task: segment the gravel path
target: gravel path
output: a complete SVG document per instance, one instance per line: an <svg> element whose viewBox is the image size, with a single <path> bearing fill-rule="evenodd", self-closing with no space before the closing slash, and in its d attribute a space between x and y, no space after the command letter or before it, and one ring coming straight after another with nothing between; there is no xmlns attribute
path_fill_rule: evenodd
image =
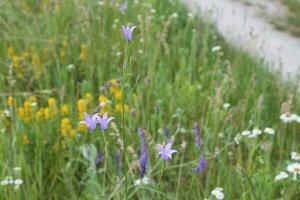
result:
<svg viewBox="0 0 300 200"><path fill-rule="evenodd" d="M248 0L241 1L235 0L183 0L192 11L195 12L201 11L206 17L207 12L216 24L219 31L226 40L237 46L245 49L255 55L263 59L271 68L276 70L281 69L284 78L290 78L298 72L300 71L300 38L294 37L287 33L275 29L270 22L270 17L279 17L287 12L284 6L273 0Z"/></svg>

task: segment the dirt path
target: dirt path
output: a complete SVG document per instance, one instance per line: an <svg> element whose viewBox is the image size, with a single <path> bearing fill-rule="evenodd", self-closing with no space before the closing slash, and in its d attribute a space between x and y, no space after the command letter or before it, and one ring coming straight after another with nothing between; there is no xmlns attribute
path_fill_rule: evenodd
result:
<svg viewBox="0 0 300 200"><path fill-rule="evenodd" d="M277 31L270 22L270 17L279 17L287 12L284 6L273 0L223 0L183 0L192 11L196 12L200 9L204 15L208 13L212 18L216 24L218 29L225 39L233 44L243 48L266 61L269 66L274 69L281 69L285 79L290 77L288 75L294 75L300 71L300 39L292 36L286 32Z"/></svg>

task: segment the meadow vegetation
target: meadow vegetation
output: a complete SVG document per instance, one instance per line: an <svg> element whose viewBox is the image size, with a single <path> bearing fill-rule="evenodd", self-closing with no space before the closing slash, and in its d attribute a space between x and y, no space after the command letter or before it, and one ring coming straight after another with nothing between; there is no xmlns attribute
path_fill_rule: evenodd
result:
<svg viewBox="0 0 300 200"><path fill-rule="evenodd" d="M129 0L128 4L118 0L91 1L75 0L16 1L2 0L0 4L0 95L1 99L0 110L0 199L6 200L25 199L135 199L224 199L238 199L242 200L257 199L297 199L300 194L299 188L300 158L299 136L300 111L297 85L292 82L283 82L278 73L270 72L263 62L228 44L218 35L212 24L189 12L177 0ZM81 121L86 120L85 113L92 114L99 113L102 117L105 113L114 118L107 129L99 126L93 130ZM172 149L176 150L171 159L165 160L162 154L158 156L157 144L172 144ZM121 30L122 25L136 26L131 41L126 40Z"/></svg>

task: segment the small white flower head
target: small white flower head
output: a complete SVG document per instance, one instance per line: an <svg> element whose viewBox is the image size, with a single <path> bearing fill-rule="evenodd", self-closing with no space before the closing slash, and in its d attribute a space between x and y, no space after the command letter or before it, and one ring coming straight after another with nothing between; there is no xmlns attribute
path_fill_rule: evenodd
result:
<svg viewBox="0 0 300 200"><path fill-rule="evenodd" d="M227 110L229 109L231 105L228 103L224 103L223 106L224 109Z"/></svg>
<svg viewBox="0 0 300 200"><path fill-rule="evenodd" d="M144 176L142 180L142 184L145 185L147 185L151 183L151 181L149 177L145 176Z"/></svg>
<svg viewBox="0 0 300 200"><path fill-rule="evenodd" d="M256 128L252 130L250 135L247 136L250 138L255 138L262 134L262 131L259 129Z"/></svg>
<svg viewBox="0 0 300 200"><path fill-rule="evenodd" d="M300 163L296 163L298 162L294 163L290 163L287 168L287 171L291 173L293 173L293 180L297 180L297 175L300 174Z"/></svg>
<svg viewBox="0 0 300 200"><path fill-rule="evenodd" d="M247 136L251 134L251 131L247 130L244 131L240 134L243 136Z"/></svg>
<svg viewBox="0 0 300 200"><path fill-rule="evenodd" d="M7 117L11 116L10 115L10 111L6 109L6 110L3 111L4 115Z"/></svg>
<svg viewBox="0 0 300 200"><path fill-rule="evenodd" d="M214 46L211 50L212 52L216 52L221 50L221 46Z"/></svg>
<svg viewBox="0 0 300 200"><path fill-rule="evenodd" d="M263 132L269 134L270 135L274 135L275 134L275 130L271 128L265 128Z"/></svg>
<svg viewBox="0 0 300 200"><path fill-rule="evenodd" d="M223 188L217 187L215 189L211 191L211 195L213 195L216 199L220 200L224 199L224 197Z"/></svg>
<svg viewBox="0 0 300 200"><path fill-rule="evenodd" d="M152 8L150 11L152 13L156 13L156 10Z"/></svg>
<svg viewBox="0 0 300 200"><path fill-rule="evenodd" d="M119 56L117 57L121 56L122 53L120 52L116 52L116 56Z"/></svg>
<svg viewBox="0 0 300 200"><path fill-rule="evenodd" d="M19 179L15 179L17 180L14 180L14 184L17 186L19 186L19 185L23 184L23 180Z"/></svg>
<svg viewBox="0 0 300 200"><path fill-rule="evenodd" d="M298 120L299 116L297 114L293 114L290 116L290 120L293 122L296 122Z"/></svg>
<svg viewBox="0 0 300 200"><path fill-rule="evenodd" d="M290 116L286 114L281 114L283 115L279 115L281 116L279 117L282 122L285 123L290 123L291 121L291 120Z"/></svg>
<svg viewBox="0 0 300 200"><path fill-rule="evenodd" d="M75 68L74 64L69 64L67 67L68 70L71 70Z"/></svg>
<svg viewBox="0 0 300 200"><path fill-rule="evenodd" d="M134 181L134 185L137 186L141 185L142 183L141 179L138 179Z"/></svg>
<svg viewBox="0 0 300 200"><path fill-rule="evenodd" d="M294 160L299 161L300 159L300 154L296 152L291 152L291 159Z"/></svg>
<svg viewBox="0 0 300 200"><path fill-rule="evenodd" d="M284 179L288 178L288 173L284 172L286 171L282 171L277 175L275 177L275 181L283 180Z"/></svg>

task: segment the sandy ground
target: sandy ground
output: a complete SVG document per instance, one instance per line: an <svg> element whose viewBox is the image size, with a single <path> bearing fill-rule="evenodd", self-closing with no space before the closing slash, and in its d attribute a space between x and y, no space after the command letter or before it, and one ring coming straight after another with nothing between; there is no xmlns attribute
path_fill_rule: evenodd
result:
<svg viewBox="0 0 300 200"><path fill-rule="evenodd" d="M201 12L205 16L211 17L216 24L219 31L226 40L239 47L243 48L256 56L260 57L267 63L269 67L275 70L282 69L283 78L288 79L300 71L300 38L293 37L288 33L276 30L270 22L270 18L283 16L288 10L276 0L183 0L193 12Z"/></svg>

